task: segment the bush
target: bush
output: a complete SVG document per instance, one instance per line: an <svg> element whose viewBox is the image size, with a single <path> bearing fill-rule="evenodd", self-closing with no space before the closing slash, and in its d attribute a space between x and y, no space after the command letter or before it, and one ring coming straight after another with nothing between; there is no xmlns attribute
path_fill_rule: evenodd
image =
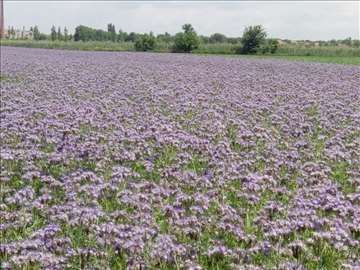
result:
<svg viewBox="0 0 360 270"><path fill-rule="evenodd" d="M279 43L278 42L276 39L268 39L260 48L260 52L263 54L269 53L273 54L277 51Z"/></svg>
<svg viewBox="0 0 360 270"><path fill-rule="evenodd" d="M177 33L175 36L173 52L186 52L188 53L198 48L199 44L199 39L193 27L189 24L185 24L182 28L183 28L184 32Z"/></svg>
<svg viewBox="0 0 360 270"><path fill-rule="evenodd" d="M242 45L240 49L238 51L243 54L254 54L258 52L260 48L264 45L266 39L265 39L267 34L266 33L261 25L255 25L257 26L252 26L246 27L241 40Z"/></svg>
<svg viewBox="0 0 360 270"><path fill-rule="evenodd" d="M212 43L225 43L227 39L226 36L220 33L216 33L212 35L211 35L209 39L209 42Z"/></svg>
<svg viewBox="0 0 360 270"><path fill-rule="evenodd" d="M156 42L156 40L152 33L149 34L144 34L138 37L137 38L135 42L135 49L138 51L146 51L153 50L155 46Z"/></svg>

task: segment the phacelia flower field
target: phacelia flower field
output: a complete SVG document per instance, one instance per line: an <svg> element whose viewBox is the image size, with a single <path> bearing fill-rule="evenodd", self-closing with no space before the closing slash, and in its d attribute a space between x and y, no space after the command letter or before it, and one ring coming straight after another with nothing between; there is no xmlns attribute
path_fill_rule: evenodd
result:
<svg viewBox="0 0 360 270"><path fill-rule="evenodd" d="M360 245L360 67L350 66L241 58L174 54L83 52L1 47L1 226L0 260L4 269L359 269Z"/></svg>

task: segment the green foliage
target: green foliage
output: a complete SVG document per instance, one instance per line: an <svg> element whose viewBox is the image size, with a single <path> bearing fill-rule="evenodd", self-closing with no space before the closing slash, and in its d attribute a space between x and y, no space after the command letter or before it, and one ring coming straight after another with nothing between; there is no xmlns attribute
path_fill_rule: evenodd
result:
<svg viewBox="0 0 360 270"><path fill-rule="evenodd" d="M127 37L127 33L121 30L119 30L117 37L117 42L125 42L125 41Z"/></svg>
<svg viewBox="0 0 360 270"><path fill-rule="evenodd" d="M63 40L66 41L70 40L69 39L68 29L65 27L64 30L64 36Z"/></svg>
<svg viewBox="0 0 360 270"><path fill-rule="evenodd" d="M267 39L265 43L260 47L260 52L263 54L269 53L272 54L276 53L277 49L278 49L279 43L277 39Z"/></svg>
<svg viewBox="0 0 360 270"><path fill-rule="evenodd" d="M156 39L152 33L148 34L144 34L138 37L136 40L134 45L136 50L139 51L145 51L154 50L156 42Z"/></svg>
<svg viewBox="0 0 360 270"><path fill-rule="evenodd" d="M136 32L132 32L128 34L126 34L126 36L125 41L128 42L135 42L137 38L138 34L134 33Z"/></svg>
<svg viewBox="0 0 360 270"><path fill-rule="evenodd" d="M206 160L201 156L197 154L194 154L189 162L185 165L185 169L190 170L198 174L201 174L206 169L207 165L208 165Z"/></svg>
<svg viewBox="0 0 360 270"><path fill-rule="evenodd" d="M107 32L103 30L93 29L92 28L81 25L75 28L74 41L106 41L111 40L114 34L113 32Z"/></svg>
<svg viewBox="0 0 360 270"><path fill-rule="evenodd" d="M55 26L53 25L51 29L51 40L54 41L57 39L57 34Z"/></svg>
<svg viewBox="0 0 360 270"><path fill-rule="evenodd" d="M109 25L108 23L108 31L110 40L114 42L118 39L117 38L116 34L115 25L110 23Z"/></svg>
<svg viewBox="0 0 360 270"><path fill-rule="evenodd" d="M186 52L188 53L193 51L193 50L198 48L199 44L199 39L194 29L191 25L192 24L186 24L182 27L184 31L184 32L177 33L175 36L173 52Z"/></svg>
<svg viewBox="0 0 360 270"><path fill-rule="evenodd" d="M34 40L40 40L40 33L38 27L39 26L34 26L33 31L33 36Z"/></svg>
<svg viewBox="0 0 360 270"><path fill-rule="evenodd" d="M27 237L32 233L38 229L45 225L45 220L43 216L41 215L40 211L35 208L31 210L32 217L31 221L28 222L22 226L19 226L9 227L6 229L1 231L0 235L0 239L1 243L5 243L16 240L20 240Z"/></svg>
<svg viewBox="0 0 360 270"><path fill-rule="evenodd" d="M209 42L212 43L223 43L227 41L227 40L226 36L220 33L216 33L212 34L209 38Z"/></svg>
<svg viewBox="0 0 360 270"><path fill-rule="evenodd" d="M328 57L355 57L360 58L360 49L342 46L335 46L337 45L329 46L305 46L300 44L296 45L290 44L285 46L283 45L278 47L277 54L287 56L314 56L321 57L319 56Z"/></svg>
<svg viewBox="0 0 360 270"><path fill-rule="evenodd" d="M173 42L173 36L172 36L167 32L163 33L165 34L161 34L157 35L156 39L161 42L168 43Z"/></svg>
<svg viewBox="0 0 360 270"><path fill-rule="evenodd" d="M350 166L347 162L343 161L339 161L334 164L331 168L331 172L330 176L332 180L336 182L340 185L343 192L346 193L350 193L355 192L356 189L354 184L353 186L349 179L348 170Z"/></svg>
<svg viewBox="0 0 360 270"><path fill-rule="evenodd" d="M267 35L264 29L261 25L256 25L254 26L250 26L245 28L241 42L242 42L242 46L239 50L240 53L245 54L254 54L258 52L260 48L265 42L266 35Z"/></svg>
<svg viewBox="0 0 360 270"><path fill-rule="evenodd" d="M57 40L62 40L63 38L62 31L61 33L61 29L62 28L58 27L57 36Z"/></svg>

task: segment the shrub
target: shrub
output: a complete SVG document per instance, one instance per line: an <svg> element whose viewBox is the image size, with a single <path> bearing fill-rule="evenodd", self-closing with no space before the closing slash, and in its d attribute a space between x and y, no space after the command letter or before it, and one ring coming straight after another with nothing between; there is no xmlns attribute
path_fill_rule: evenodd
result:
<svg viewBox="0 0 360 270"><path fill-rule="evenodd" d="M252 26L246 27L241 40L242 46L240 50L239 48L239 52L243 54L253 54L258 52L261 46L263 46L265 42L266 35L267 35L265 31L261 25L255 25L257 26Z"/></svg>
<svg viewBox="0 0 360 270"><path fill-rule="evenodd" d="M144 34L138 37L135 42L135 49L138 51L146 51L153 50L155 46L156 42L156 40L152 33L149 34Z"/></svg>
<svg viewBox="0 0 360 270"><path fill-rule="evenodd" d="M177 33L175 36L173 52L186 52L188 53L198 48L199 44L199 39L194 29L191 25L192 24L186 24L182 27L184 31L184 32Z"/></svg>
<svg viewBox="0 0 360 270"><path fill-rule="evenodd" d="M211 35L209 39L209 42L212 43L225 43L227 39L226 36L220 33L216 33L212 35Z"/></svg>
<svg viewBox="0 0 360 270"><path fill-rule="evenodd" d="M275 39L267 39L265 43L260 46L260 49L259 49L262 54L270 53L273 54L277 51L279 42Z"/></svg>

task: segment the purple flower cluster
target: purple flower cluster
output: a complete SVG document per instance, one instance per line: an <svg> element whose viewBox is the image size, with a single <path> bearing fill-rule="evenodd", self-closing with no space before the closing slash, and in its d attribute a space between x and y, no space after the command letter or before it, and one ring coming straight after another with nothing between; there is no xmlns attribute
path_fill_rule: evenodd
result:
<svg viewBox="0 0 360 270"><path fill-rule="evenodd" d="M1 47L1 91L0 136L1 143L0 260L4 269L39 267L43 269L313 269L358 269L360 265L360 67L352 66L253 59L146 53L83 52Z"/></svg>

